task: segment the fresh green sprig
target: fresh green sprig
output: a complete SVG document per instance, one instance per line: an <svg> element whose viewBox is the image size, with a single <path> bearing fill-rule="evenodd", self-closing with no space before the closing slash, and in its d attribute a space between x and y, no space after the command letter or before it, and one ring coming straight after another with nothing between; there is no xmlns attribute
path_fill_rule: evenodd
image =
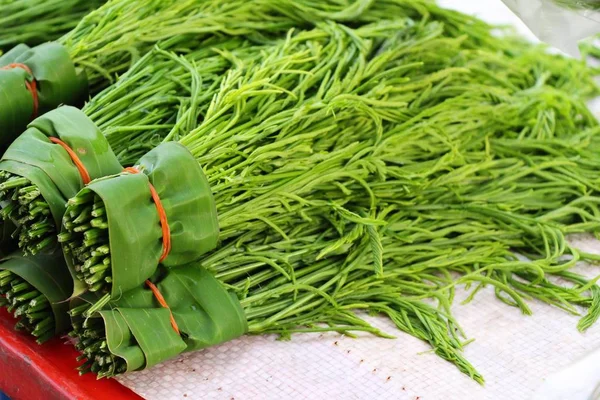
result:
<svg viewBox="0 0 600 400"><path fill-rule="evenodd" d="M239 0L148 0L141 4L123 0L111 0L86 16L73 30L58 40L67 48L75 65L85 70L93 90L106 86L117 75L125 71L156 43L184 35L200 40L216 36L255 37L259 38L284 34L288 29L310 27L324 20L359 20L363 12L369 8L370 2L358 1L320 1L262 0L250 2ZM396 15L414 13L422 7L431 7L428 1L419 0L417 4L402 2L395 6ZM168 46L169 50L186 51L190 48L188 40L182 43Z"/></svg>

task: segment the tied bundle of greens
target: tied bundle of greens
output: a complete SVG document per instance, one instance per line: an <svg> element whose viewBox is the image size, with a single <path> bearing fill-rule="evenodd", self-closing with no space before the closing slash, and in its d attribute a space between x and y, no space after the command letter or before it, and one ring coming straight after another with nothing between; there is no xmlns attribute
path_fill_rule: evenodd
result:
<svg viewBox="0 0 600 400"><path fill-rule="evenodd" d="M110 135L111 131L127 132L128 136L123 138L130 147L125 149L120 146L119 156L123 161L134 160L161 141L153 139L155 129L161 131L179 117L177 107L183 116L188 99L176 93L190 89L181 79L190 79L188 67L177 61L177 57L157 48L139 62L145 67L137 66L128 74L128 79L121 80L102 101L92 101L81 111L68 107L62 107L39 118L29 126L38 130L41 121L48 121L41 130L47 135L61 138L73 149L80 148L77 152L92 178L118 173L123 169L114 157L100 131L90 119L98 123L104 133ZM0 214L6 221L12 220L23 226L16 235L20 237L20 246L32 254L56 243L56 222L62 219L66 201L84 186L80 172L65 150L43 138L42 143L31 143L32 132L28 131L11 144L3 159L21 162L24 158L37 160L22 165L17 172L2 167L11 163L0 163L0 195L2 210ZM191 89L199 91L218 86L223 74L232 63L228 58L220 55L220 51L231 51L231 55L241 59L256 57L263 45L235 38L213 39L206 40L203 46L192 54L199 60L203 60L203 66L196 71L203 74L203 80L191 82ZM177 125L177 129L189 129L186 124L191 124L192 115L186 115ZM70 173L58 171L54 165L55 153L60 153L61 169L66 168ZM29 146L41 147L41 153L29 154ZM140 86L141 77L152 79ZM166 79L165 72L178 77L173 79ZM142 131L145 136L135 139ZM42 172L36 167L41 162ZM23 173L24 169L37 172ZM91 141L82 145L81 140ZM35 180L30 174L39 175Z"/></svg>
<svg viewBox="0 0 600 400"><path fill-rule="evenodd" d="M0 161L0 196L2 200L2 209L0 215L6 224L13 223L18 227L12 235L18 239L18 246L27 254L34 254L57 247L56 234L64 213L67 200L74 195L90 180L119 172L122 168L103 135L95 125L79 110L69 106L65 106L50 112L32 122L29 127L7 150Z"/></svg>
<svg viewBox="0 0 600 400"><path fill-rule="evenodd" d="M28 122L33 118L51 110L60 104L81 105L87 96L87 85L85 75L80 73L72 63L66 50L59 44L51 42L40 45L33 49L26 45L19 45L0 57L0 88L2 88L2 97L0 97L0 126L2 126L2 135L0 135L0 148L4 149L14 139L23 132Z"/></svg>
<svg viewBox="0 0 600 400"><path fill-rule="evenodd" d="M118 154L128 150L132 137L183 143L203 170L214 198L220 232L217 247L198 262L237 295L253 333L335 330L342 332L362 330L385 336L362 320L355 310L386 314L398 328L430 343L436 353L481 382L482 378L462 355L462 334L449 309L458 283L476 284L473 295L484 285L494 285L499 299L530 314L527 299L536 298L573 313L588 309L579 327L586 329L600 315L600 293L595 283L569 271L578 260L595 258L566 244L566 233L595 231L600 223L595 175L599 125L584 103L587 96L596 94L592 72L582 62L565 59L515 40L515 48L505 50L476 28L471 38L453 36L456 18L444 23L397 18L387 19L353 28L329 21L310 31L298 31L260 51L254 58L238 59L226 50L217 52L233 64L222 79L200 91L202 63L156 53L164 67L172 63L182 84L175 89L186 96L175 120L161 110L161 84L149 75L145 63L95 99L94 119L102 117L108 138ZM182 233L178 212L169 211L169 202L182 193L205 196L205 180L181 192L179 182L157 174L165 143L134 164L141 174L126 172L94 182L69 201L60 237L79 287L97 292L72 314L92 316L128 294L127 285L140 285L160 272L161 249L166 248L164 226ZM82 342L87 369L108 376L122 372L126 363L111 367L121 357L108 346L106 325L97 317L93 327L76 323L74 333ZM126 125L130 120L107 102L128 87L127 79L153 82L155 92L143 101L159 105L145 110L157 118L146 128ZM135 271L145 271L128 282L115 282L128 271L112 262L126 259L128 250L119 244L124 235L144 235L153 241L148 257L131 260ZM115 210L125 199L103 193L127 193L125 182L135 179L143 183L128 205L131 219ZM85 209L98 210L96 228L72 222ZM153 197L148 183L156 186L159 202ZM567 279L569 286L558 285L553 278ZM209 215L208 205L195 215ZM143 229L127 221L142 220ZM188 134L180 127L197 125ZM167 218L161 218L160 202ZM91 246L102 244L93 254ZM436 307L423 300L436 300ZM515 252L530 258L523 261Z"/></svg>
<svg viewBox="0 0 600 400"><path fill-rule="evenodd" d="M160 262L166 267L177 266L191 262L215 247L218 236L218 225L214 203L209 185L196 161L183 146L175 143L167 143L156 148L143 157L135 167L142 173L126 173L117 177L95 180L69 201L63 220L64 232L59 235L69 267L76 280L75 296L87 289L92 292L103 292L110 286L112 292L104 297L106 301L140 285L155 273ZM164 223L156 224L157 207L162 208L158 212L166 214L170 230L167 234L170 243L166 244L161 240L165 236ZM110 230L110 241L105 235Z"/></svg>
<svg viewBox="0 0 600 400"><path fill-rule="evenodd" d="M28 45L35 45L56 39L76 26L80 19L85 15L102 4L105 0L0 0L0 49L7 49L22 42Z"/></svg>
<svg viewBox="0 0 600 400"><path fill-rule="evenodd" d="M16 329L25 331L36 337L36 341L41 344L57 334L64 332L70 327L68 312L69 308L68 300L72 292L72 281L65 272L66 268L62 253L58 251L53 253L40 254L33 256L22 256L18 252L8 256L0 261L0 306L7 308L18 320L15 326Z"/></svg>
<svg viewBox="0 0 600 400"><path fill-rule="evenodd" d="M226 291L223 287L211 274L195 265L186 265L163 272L155 286L164 296L168 309L160 306L150 289L140 287L128 292L102 309L90 305L90 299L84 297L73 300L70 313L74 330L70 335L80 338L76 346L83 353L81 359L87 360L79 369L81 373L92 371L103 377L150 367L166 359L187 351L197 350L239 337L247 331L247 322L238 299Z"/></svg>

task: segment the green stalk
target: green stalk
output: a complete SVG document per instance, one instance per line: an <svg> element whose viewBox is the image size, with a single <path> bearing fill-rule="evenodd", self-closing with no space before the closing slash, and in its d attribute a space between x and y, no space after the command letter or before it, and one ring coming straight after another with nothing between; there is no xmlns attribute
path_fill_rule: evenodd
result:
<svg viewBox="0 0 600 400"><path fill-rule="evenodd" d="M35 45L48 41L55 40L75 27L82 17L102 4L105 0L42 0L0 0L0 49L7 49L20 43L25 43L29 45Z"/></svg>

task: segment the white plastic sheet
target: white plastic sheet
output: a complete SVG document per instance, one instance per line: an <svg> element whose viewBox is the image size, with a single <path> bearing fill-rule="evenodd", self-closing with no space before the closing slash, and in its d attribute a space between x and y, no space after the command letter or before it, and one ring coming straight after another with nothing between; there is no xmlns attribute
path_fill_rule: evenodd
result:
<svg viewBox="0 0 600 400"><path fill-rule="evenodd" d="M600 13L595 10L593 4L598 7L600 2L593 0L578 1L574 0L502 0L515 14L519 16L538 38L571 55L579 56L578 41L600 33Z"/></svg>
<svg viewBox="0 0 600 400"><path fill-rule="evenodd" d="M399 336L394 341L363 335L357 340L334 334L297 334L288 342L277 341L275 336L244 337L216 347L185 355L142 372L132 373L118 379L146 399L214 399L233 400L256 399L358 399L441 400L528 400L538 396L535 400L592 400L591 395L600 378L600 354L594 353L600 346L600 323L584 334L576 331L577 317L538 302L532 302L533 316L524 316L516 309L507 306L496 299L492 289L482 291L469 305L460 305L460 300L468 294L460 290L453 311L468 335L476 340L466 348L465 355L486 378L486 386L481 386L462 374L452 365L433 354L425 343L398 331L387 320L380 318L370 319L377 327ZM475 14L493 23L515 25L520 32L533 39L531 31L499 0L440 0L442 5ZM600 253L600 241L587 237L575 238L577 246L589 252ZM581 265L578 271L589 276L600 275L600 266Z"/></svg>

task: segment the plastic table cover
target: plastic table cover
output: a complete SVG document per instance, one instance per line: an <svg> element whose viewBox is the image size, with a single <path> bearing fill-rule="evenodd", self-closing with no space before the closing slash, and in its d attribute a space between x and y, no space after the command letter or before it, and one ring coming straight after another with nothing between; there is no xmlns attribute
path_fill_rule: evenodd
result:
<svg viewBox="0 0 600 400"><path fill-rule="evenodd" d="M383 339L361 334L357 340L334 333L293 335L291 341L278 341L275 335L246 336L213 348L184 355L144 371L131 373L119 378L120 382L147 399L217 399L232 400L255 399L373 399L429 400L530 399L542 384L553 384L551 375L562 370L600 346L600 323L583 334L576 329L578 318L541 303L531 303L534 316L523 316L518 309L507 306L496 299L492 288L480 292L467 306L459 304L468 294L459 289L453 312L469 337L476 340L465 348L465 355L484 376L487 381L483 387L461 373L451 364L433 354L427 344L396 330L392 324L383 318L368 318L374 325L396 335L397 339ZM498 0L442 0L441 5L473 13L492 23L512 23L522 33L534 40L532 33ZM600 253L600 241L585 236L573 238L579 246L590 252ZM558 385L568 393L552 390L557 399L577 399L577 393L564 383ZM600 274L600 266L581 265L578 271L590 276ZM568 383L577 384L576 379L587 379L584 375L576 373Z"/></svg>

